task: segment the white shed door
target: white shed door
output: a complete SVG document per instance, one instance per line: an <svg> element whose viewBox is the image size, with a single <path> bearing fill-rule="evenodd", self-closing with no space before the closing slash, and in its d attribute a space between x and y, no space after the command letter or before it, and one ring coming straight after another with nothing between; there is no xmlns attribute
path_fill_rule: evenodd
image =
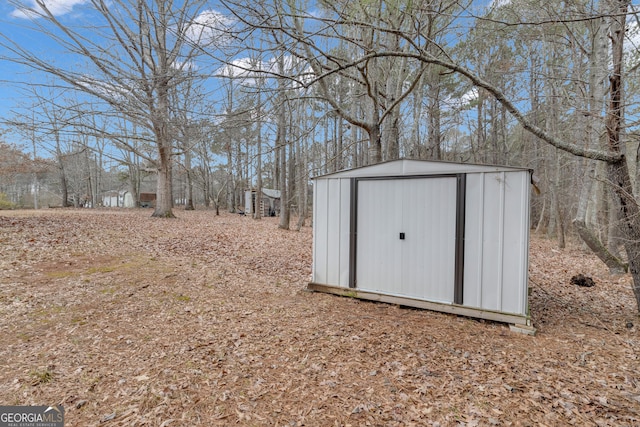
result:
<svg viewBox="0 0 640 427"><path fill-rule="evenodd" d="M359 180L358 185L356 276L356 287L363 290L440 302L450 303L454 301L455 249L456 223L456 177L451 177L375 180Z"/></svg>

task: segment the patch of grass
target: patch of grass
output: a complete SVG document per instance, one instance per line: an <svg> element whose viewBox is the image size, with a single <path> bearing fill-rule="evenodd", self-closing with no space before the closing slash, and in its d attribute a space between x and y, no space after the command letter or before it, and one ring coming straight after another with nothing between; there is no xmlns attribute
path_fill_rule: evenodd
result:
<svg viewBox="0 0 640 427"><path fill-rule="evenodd" d="M146 265L148 265L149 261L154 261L154 259L147 259L134 255L125 255L118 260L112 261L112 264L96 266L89 268L85 271L85 274L110 273L116 271L136 269L136 270Z"/></svg>
<svg viewBox="0 0 640 427"><path fill-rule="evenodd" d="M115 266L102 266L98 267L94 267L90 268L86 271L86 274L107 273L109 273L114 271L118 268Z"/></svg>
<svg viewBox="0 0 640 427"><path fill-rule="evenodd" d="M72 323L78 325L83 325L87 324L87 321L85 317L81 317L77 316L78 317L73 317L71 320Z"/></svg>
<svg viewBox="0 0 640 427"><path fill-rule="evenodd" d="M76 274L75 272L69 271L51 271L46 273L47 278L56 279L67 278L72 276Z"/></svg>
<svg viewBox="0 0 640 427"><path fill-rule="evenodd" d="M101 376L85 375L83 375L83 381L85 381L88 385L88 389L91 393L92 392L94 391L96 386L100 383L101 379Z"/></svg>
<svg viewBox="0 0 640 427"><path fill-rule="evenodd" d="M190 302L191 300L190 296L181 294L177 294L179 295L175 295L175 297L178 301L185 302Z"/></svg>
<svg viewBox="0 0 640 427"><path fill-rule="evenodd" d="M48 367L43 369L34 370L29 373L29 375L32 379L31 384L34 386L50 383L54 380L54 374Z"/></svg>
<svg viewBox="0 0 640 427"><path fill-rule="evenodd" d="M34 315L40 317L49 318L54 315L62 313L65 309L65 307L61 305L53 305L48 307L44 307L41 309L33 312Z"/></svg>
<svg viewBox="0 0 640 427"><path fill-rule="evenodd" d="M14 209L16 208L16 204L12 203L8 198L8 196L4 193L0 193L0 210L5 210Z"/></svg>
<svg viewBox="0 0 640 427"><path fill-rule="evenodd" d="M23 341L28 341L32 338L31 337L29 334L25 333L19 333L17 336L17 338Z"/></svg>

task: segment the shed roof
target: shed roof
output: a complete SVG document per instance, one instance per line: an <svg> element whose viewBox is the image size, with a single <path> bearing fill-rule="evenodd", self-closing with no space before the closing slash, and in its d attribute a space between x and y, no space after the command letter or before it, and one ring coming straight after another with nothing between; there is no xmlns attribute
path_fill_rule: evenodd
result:
<svg viewBox="0 0 640 427"><path fill-rule="evenodd" d="M281 191L279 190L266 188L262 188L262 192L263 196L274 199L279 199L281 196ZM245 192L249 193L256 193L258 189L246 189Z"/></svg>
<svg viewBox="0 0 640 427"><path fill-rule="evenodd" d="M331 178L350 178L365 177L388 176L405 176L430 174L466 173L481 172L525 171L530 169L505 166L472 164L466 163L459 163L443 161L399 159L361 167L318 176L312 179Z"/></svg>
<svg viewBox="0 0 640 427"><path fill-rule="evenodd" d="M262 191L264 195L271 198L278 199L281 197L281 193L280 190L270 189L266 188L262 188Z"/></svg>

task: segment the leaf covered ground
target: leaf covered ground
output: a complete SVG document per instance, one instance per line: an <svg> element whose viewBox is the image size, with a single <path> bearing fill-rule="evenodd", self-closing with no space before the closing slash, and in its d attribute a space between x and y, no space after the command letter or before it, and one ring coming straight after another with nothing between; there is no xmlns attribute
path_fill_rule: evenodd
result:
<svg viewBox="0 0 640 427"><path fill-rule="evenodd" d="M274 217L256 221L239 215L178 211L176 220L150 218L150 210L82 210L0 211L0 405L65 405L67 426L316 426L599 425L640 426L640 323L627 275L613 276L589 253L575 245L560 252L551 241L532 236L530 262L532 320L538 331L535 337L512 333L507 325L305 291L311 272L311 228L305 227L299 232L278 230ZM593 278L596 286L588 288L571 285L571 278L579 273Z"/></svg>

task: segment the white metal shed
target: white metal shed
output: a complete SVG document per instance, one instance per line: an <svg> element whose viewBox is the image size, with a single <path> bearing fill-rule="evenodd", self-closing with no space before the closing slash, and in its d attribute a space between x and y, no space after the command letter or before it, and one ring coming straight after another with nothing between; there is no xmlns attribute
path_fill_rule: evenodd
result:
<svg viewBox="0 0 640 427"><path fill-rule="evenodd" d="M412 160L396 160L314 178L313 274L309 289L505 322L526 328L530 327L528 312L528 258L530 170L509 167Z"/></svg>

